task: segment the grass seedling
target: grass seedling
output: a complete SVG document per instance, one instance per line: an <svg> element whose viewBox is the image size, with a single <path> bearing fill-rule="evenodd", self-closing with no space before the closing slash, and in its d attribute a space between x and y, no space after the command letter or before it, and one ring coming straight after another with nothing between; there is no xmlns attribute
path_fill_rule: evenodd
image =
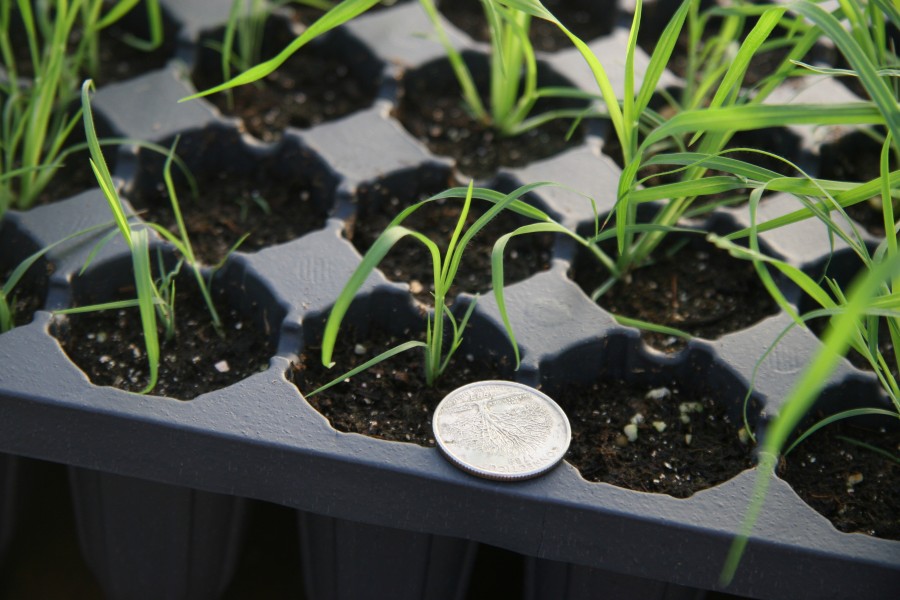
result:
<svg viewBox="0 0 900 600"><path fill-rule="evenodd" d="M763 104L773 89L797 69L794 61L804 57L822 33L813 27L799 28L795 19L785 22L785 6L743 6L731 18L757 16L756 22L721 74L721 66L715 67L709 76L700 78L706 90L714 80L718 84L711 96L695 91L694 97L707 98L703 107L689 108L667 119L649 110L649 104L689 15L696 14L696 0L685 0L660 35L639 88L636 84L634 65L636 42L640 27L642 3L637 2L627 45L623 98L619 99L599 58L537 0L502 0L502 3L553 23L567 35L589 66L595 78L605 110L621 148L624 167L619 180L615 207L606 220L615 219L617 255L601 261L610 272L609 280L594 292L595 299L632 270L646 263L667 234L678 229L678 223L699 197L753 187L749 176L768 181L782 177L778 173L726 156L733 151L759 152L748 148L723 149L735 132L797 124L859 124L884 123L884 113L871 103L821 106ZM771 33L779 26L798 33L780 67L748 96L740 91L750 61L765 45ZM642 189L641 168L665 165L672 169L663 175L679 175L679 181ZM637 207L644 202L661 202L661 208L649 224L639 224L637 217ZM600 240L605 223L598 222L591 243ZM723 174L708 177L711 167ZM692 107L696 99L685 104Z"/></svg>
<svg viewBox="0 0 900 600"><path fill-rule="evenodd" d="M453 355L462 341L462 336L476 303L471 301L462 317L458 318L447 305L447 293L452 285L469 242L502 210L511 210L537 222L521 227L497 239L492 256L492 274L495 294L501 305L507 332L513 344L518 362L518 351L502 300L503 273L502 266L503 249L511 237L528 233L548 232L569 233L541 211L519 200L521 196L534 189L536 185L524 186L506 195L485 189L475 189L471 183L467 188L453 188L407 207L395 218L373 243L339 295L325 325L322 344L322 363L331 368L333 351L339 336L339 328L356 294L368 277L395 244L406 237L417 240L429 250L433 267L434 309L427 317L425 341L408 341L377 356L312 392L316 394L374 365L402 352L420 348L424 355L423 367L428 385L432 385L445 372ZM464 198L463 208L447 247L443 254L435 241L402 225L406 218L429 203L450 198ZM492 206L467 227L466 222L472 201L476 197L492 202ZM449 340L445 334L445 324L450 325Z"/></svg>
<svg viewBox="0 0 900 600"><path fill-rule="evenodd" d="M221 334L221 321L213 304L208 284L194 255L182 217L171 175L174 147L169 151L164 171L164 177L176 218L179 234L173 234L160 225L134 223L127 214L102 153L94 126L90 102L91 80L86 80L82 87L82 109L87 142L91 155L90 164L114 218L117 230L128 246L131 253L136 296L134 300L127 300L62 310L57 314L69 314L135 307L139 308L150 375L147 385L140 393L148 393L153 390L158 379L160 347L158 324L163 331L166 340L171 340L175 334L175 277L184 263L192 270L208 308L213 324ZM157 265L158 280L154 278L150 252L149 232L152 228L173 245L182 257L172 269L167 268L160 256ZM85 265L85 270L98 250L112 237L107 236L94 248Z"/></svg>
<svg viewBox="0 0 900 600"><path fill-rule="evenodd" d="M99 33L119 20L137 4L138 0L127 0L118 3L105 14L101 13L103 0L62 0L37 4L37 12L29 0L17 0L13 11L13 2L0 2L0 52L6 76L0 83L0 99L4 103L0 120L0 167L3 173L16 175L0 181L0 218L8 208L28 209L34 203L73 148L67 148L70 135L80 120L79 113L69 114L69 107L77 98L82 74L98 69ZM146 0L151 26L151 40L144 42L133 38L130 42L150 50L162 41L161 17L158 0ZM30 71L27 77L19 72L12 35L15 29L25 33L27 56L25 63ZM74 47L69 47L76 31L81 32Z"/></svg>
<svg viewBox="0 0 900 600"><path fill-rule="evenodd" d="M562 87L537 88L537 66L534 51L529 38L529 29L531 17L528 13L505 6L493 0L481 0L490 32L490 75L489 106L486 108L476 87L473 77L462 56L451 43L444 29L433 0L420 0L447 55L455 75L459 83L466 106L477 120L497 130L501 135L512 136L520 134L552 119L582 116L583 109L571 109L550 111L528 118L537 100L543 97L565 97L586 98L585 94L572 88Z"/></svg>

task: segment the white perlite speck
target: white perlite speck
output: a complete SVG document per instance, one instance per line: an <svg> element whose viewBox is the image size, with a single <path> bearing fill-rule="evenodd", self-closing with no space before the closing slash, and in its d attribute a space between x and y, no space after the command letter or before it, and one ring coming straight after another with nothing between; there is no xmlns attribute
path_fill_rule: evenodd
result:
<svg viewBox="0 0 900 600"><path fill-rule="evenodd" d="M645 399L650 400L662 400L666 399L671 396L671 390L666 387L659 387L661 388L656 388L649 391L645 394Z"/></svg>
<svg viewBox="0 0 900 600"><path fill-rule="evenodd" d="M630 423L623 428L623 431L629 442L635 442L638 437L638 427L634 423Z"/></svg>
<svg viewBox="0 0 900 600"><path fill-rule="evenodd" d="M215 363L214 367L218 372L222 373L226 373L230 371L230 366L226 360L223 360Z"/></svg>

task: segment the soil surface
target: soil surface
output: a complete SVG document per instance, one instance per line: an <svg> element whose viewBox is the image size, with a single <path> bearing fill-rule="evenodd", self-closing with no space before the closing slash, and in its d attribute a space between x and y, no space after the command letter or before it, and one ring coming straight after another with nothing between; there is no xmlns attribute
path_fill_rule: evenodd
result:
<svg viewBox="0 0 900 600"><path fill-rule="evenodd" d="M699 238L694 239L670 234L669 239L654 254L650 264L634 270L624 279L618 282L598 300L598 304L612 313L674 328L705 339L715 339L725 334L743 329L778 311L778 307L760 282L751 262L735 259ZM577 257L573 270L574 279L588 295L602 284L608 273L593 259L583 252ZM652 332L642 332L643 339L654 348L667 352L679 351L685 345L680 338ZM603 248L610 253L615 253L615 245L608 245Z"/></svg>
<svg viewBox="0 0 900 600"><path fill-rule="evenodd" d="M192 278L182 275L177 284L176 333L174 340L164 341L164 333L160 330L161 349L158 383L151 394L184 400L189 400L201 394L223 388L267 368L269 359L276 351L268 337L268 332L227 305L218 294L214 299L223 323L224 338L212 326L209 314ZM73 315L53 328L53 333L60 341L69 358L81 368L95 385L106 385L133 392L141 391L147 383L148 368L144 347L144 338L138 310L134 308ZM135 298L133 289L124 291L120 299Z"/></svg>
<svg viewBox="0 0 900 600"><path fill-rule="evenodd" d="M593 0L544 0L543 5L562 23L572 32L586 43L612 32L618 12L615 1ZM477 0L444 0L438 3L439 10L451 23L477 41L490 43L490 32L482 4ZM530 40L535 50L552 52L573 47L572 41L555 25L542 19L532 18L529 33Z"/></svg>
<svg viewBox="0 0 900 600"><path fill-rule="evenodd" d="M602 381L591 385L569 385L553 392L554 398L566 412L572 427L572 444L565 458L589 481L604 482L639 491L663 493L682 498L730 479L754 464L751 444L742 442L739 436L741 424L733 422L708 393L692 393L682 389L675 383L653 389L618 381ZM630 442L624 428L636 424L636 439Z"/></svg>
<svg viewBox="0 0 900 600"><path fill-rule="evenodd" d="M365 253L377 237L402 210L412 203L447 189L453 184L436 182L433 189L419 189L415 196L401 198L385 187L375 186L361 189L357 195L358 215L348 223L347 236L361 253ZM482 294L492 289L491 251L497 238L533 221L504 209L472 239L464 252L454 284L447 295L449 300L461 292ZM390 280L410 283L411 290L418 300L428 305L433 305L434 278L431 254L422 243L408 238L398 243L378 266ZM550 234L532 235L514 237L504 252L504 280L507 285L522 280L535 273L549 268L553 239ZM458 222L463 204L462 198L429 203L404 220L404 225L425 235L439 246L443 254ZM470 225L489 208L487 202L474 200L466 223Z"/></svg>
<svg viewBox="0 0 900 600"><path fill-rule="evenodd" d="M457 353L444 374L433 388L427 387L422 365L423 357L421 349L413 349L374 366L344 382L307 399L338 431L359 433L386 440L408 442L430 447L435 445L431 422L436 405L449 393L460 386L477 381L491 379L508 379L509 369L498 363ZM395 337L376 329L363 337L352 326L344 326L335 349L335 367L329 370L321 365L321 348L319 344L310 345L300 357L290 373L291 379L304 395L384 351L412 339L424 339L424 335L412 331L408 336Z"/></svg>
<svg viewBox="0 0 900 600"><path fill-rule="evenodd" d="M579 144L583 138L585 128L580 126L567 141L566 137L572 124L572 119L556 119L516 136L503 136L495 128L476 119L462 100L459 84L452 74L448 60L439 60L407 74L401 82L400 99L395 115L409 132L427 145L433 153L455 159L458 169L467 176L478 178L488 178L501 167L523 166L540 159L547 158ZM486 91L489 85L485 57L468 53L465 57L486 110L490 110ZM584 106L581 102L566 99L542 98L536 103L529 116L534 116L551 110ZM539 65L538 87L548 85L561 86L568 85L558 77L554 79Z"/></svg>
<svg viewBox="0 0 900 600"><path fill-rule="evenodd" d="M306 162L305 150L294 147L285 149L279 155L265 157L249 155L240 157L238 168L228 165L205 166L194 170L198 193L196 197L184 178L173 168L177 196L195 254L205 265L217 264L245 234L249 234L239 247L240 251L249 252L298 238L307 233L324 227L329 207L331 183L324 170L311 167L286 170L284 166ZM143 162L139 176L142 183L126 195L145 220L159 223L174 233L178 231L168 192L162 176L162 166L158 160ZM214 138L206 142L207 147L217 143Z"/></svg>
<svg viewBox="0 0 900 600"><path fill-rule="evenodd" d="M268 142L279 140L287 127L306 128L347 115L370 106L374 101L378 86L379 70L370 64L373 60L360 45L342 39L327 43L315 43L298 51L274 72L259 82L240 86L228 92L214 94L206 97L224 114L241 118L246 130L258 139ZM210 51L200 60L192 80L198 90L206 90L223 82L218 53ZM282 24L277 23L267 27L261 61L274 56L294 40L294 35ZM223 33L206 39L207 44L214 39L221 44ZM233 70L231 77L240 72Z"/></svg>
<svg viewBox="0 0 900 600"><path fill-rule="evenodd" d="M900 454L900 430L866 429L845 420L827 426L814 434L795 448L780 464L779 475L789 483L805 502L832 522L837 529L844 532L860 532L880 538L900 540L900 463L845 440L850 439L870 444L896 457Z"/></svg>

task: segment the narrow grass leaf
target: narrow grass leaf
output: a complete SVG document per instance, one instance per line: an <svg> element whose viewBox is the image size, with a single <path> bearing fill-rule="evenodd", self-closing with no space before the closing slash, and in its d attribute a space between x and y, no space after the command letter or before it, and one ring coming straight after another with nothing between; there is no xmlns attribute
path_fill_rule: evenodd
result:
<svg viewBox="0 0 900 600"><path fill-rule="evenodd" d="M420 234L404 227L397 225L392 225L383 231L363 257L362 261L348 280L338 297L329 315L323 335L322 348L322 363L330 368L333 364L331 360L340 325L357 292L361 288L365 281L392 247L406 236L413 236L423 242L431 253L434 269L435 284L440 281L440 267L441 259L439 249L429 240Z"/></svg>
<svg viewBox="0 0 900 600"><path fill-rule="evenodd" d="M394 356L415 348L426 348L426 343L419 341L408 341L384 352L343 374L331 381L306 394L308 398L328 389L352 377L369 368Z"/></svg>
<svg viewBox="0 0 900 600"><path fill-rule="evenodd" d="M825 386L839 359L847 351L852 335L872 298L886 279L892 279L900 273L900 257L875 266L853 284L843 313L832 319L824 336L822 345L789 393L780 412L768 428L759 456L759 465L748 509L739 534L730 548L721 576L722 583L727 584L733 579L753 526L763 506L771 479L774 475L777 458L786 441L796 425L808 411L821 389Z"/></svg>
<svg viewBox="0 0 900 600"><path fill-rule="evenodd" d="M253 67L226 82L208 89L183 98L179 102L191 100L260 80L273 72L295 53L312 40L352 19L366 11L379 2L379 0L344 0L313 23L307 29L276 56Z"/></svg>

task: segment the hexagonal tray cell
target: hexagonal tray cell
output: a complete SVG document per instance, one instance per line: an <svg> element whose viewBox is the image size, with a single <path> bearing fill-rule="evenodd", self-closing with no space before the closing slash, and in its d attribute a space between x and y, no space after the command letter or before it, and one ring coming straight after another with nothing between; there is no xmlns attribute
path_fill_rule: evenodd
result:
<svg viewBox="0 0 900 600"><path fill-rule="evenodd" d="M345 234L363 255L375 240L401 211L414 203L458 185L446 167L425 166L414 170L398 172L359 186L351 200L357 209L347 222ZM462 292L482 294L492 289L491 249L499 237L532 221L509 211L502 211L468 243L459 266L456 282L449 290L448 299ZM409 284L414 296L426 305L433 304L433 267L430 253L420 242L407 238L398 243L381 262L379 268L390 280ZM554 237L547 234L520 236L512 239L504 254L504 277L506 285L522 280L535 273L549 268ZM444 252L458 222L464 201L460 198L436 201L424 206L408 217L402 224L429 237ZM489 202L475 199L466 222L468 227L489 208Z"/></svg>
<svg viewBox="0 0 900 600"><path fill-rule="evenodd" d="M221 334L213 327L211 318L193 275L184 267L176 278L175 336L169 341L159 323L160 344L159 381L151 393L187 401L201 394L226 387L268 367L270 357L274 355L280 326L285 313L262 283L249 278L240 266L229 263L212 281L210 291L222 324ZM134 307L56 317L51 330L71 360L81 368L96 385L107 385L130 391L139 391L147 385L148 367L138 308ZM94 267L73 281L74 306L84 306L117 300L129 300L135 297L130 255ZM169 251L151 249L151 259L155 264L157 256L171 270L176 261Z"/></svg>
<svg viewBox="0 0 900 600"><path fill-rule="evenodd" d="M433 387L427 386L423 369L424 354L422 348L414 348L373 366L336 386L310 397L308 393L383 352L411 340L425 340L425 315L421 308L413 305L409 296L395 289L384 286L369 295L356 299L344 320L335 348L334 367L327 370L321 363L321 339L328 313L304 320L304 347L289 376L310 404L328 418L334 428L394 441L410 442L430 447L435 445L431 424L433 411L442 398L458 387L479 380L513 378L508 345L492 347L463 343ZM476 313L468 325L474 330L489 325ZM453 309L459 319L466 306L458 305Z"/></svg>
<svg viewBox="0 0 900 600"><path fill-rule="evenodd" d="M850 533L857 532L885 539L900 540L900 496L898 486L900 467L895 456L900 448L900 429L897 418L881 415L867 415L845 419L826 425L801 442L783 457L779 464L778 476L788 482L806 503L829 520L838 530ZM872 379L847 378L826 388L806 419L794 430L797 435L824 418L852 408L870 407L891 410L893 405L881 394Z"/></svg>
<svg viewBox="0 0 900 600"><path fill-rule="evenodd" d="M322 159L294 136L287 136L276 147L260 148L246 144L234 128L214 127L204 130L188 132L177 140L176 153L184 161L196 184L196 197L188 177L173 164L172 171L177 197L195 253L206 264L218 264L245 234L249 234L239 247L240 252L248 252L286 242L323 227L332 206L338 178ZM165 155L142 149L138 156L137 176L124 193L145 220L159 223L176 233L177 226L163 175Z"/></svg>
<svg viewBox="0 0 900 600"><path fill-rule="evenodd" d="M301 49L262 81L234 88L231 93L225 92L206 96L224 114L239 117L247 131L263 141L274 141L281 137L287 128L308 128L320 123L337 119L372 105L377 95L381 81L383 65L357 40L342 30L336 30ZM223 82L220 53L212 49L224 37L224 28L202 36L192 77L195 87L202 92ZM259 59L251 64L256 64L275 55L289 45L297 35L284 18L273 16L266 22ZM231 78L241 71L232 68Z"/></svg>
<svg viewBox="0 0 900 600"><path fill-rule="evenodd" d="M572 444L565 458L589 481L604 482L639 491L662 493L683 498L728 480L754 464L749 438L741 434L743 427L742 408L747 389L737 376L706 349L692 347L674 362L652 357L643 351L637 336L612 332L606 339L584 343L540 365L542 389L563 407L572 425ZM758 399L750 402L749 422L753 427L758 415Z"/></svg>
<svg viewBox="0 0 900 600"><path fill-rule="evenodd" d="M77 73L79 80L92 78L98 86L129 79L164 66L174 56L179 26L162 7L160 12L163 35L160 46L152 49L142 49L139 45L150 40L150 32L145 5L141 2L116 22L101 30L97 36L99 43L96 56L97 66L92 72L85 71ZM11 17L10 45L16 64L17 72L20 77L32 78L34 74L25 27L20 20L18 9L13 5ZM36 10L35 20L56 18L52 3L31 2ZM68 41L68 51L73 53L84 34L77 21ZM54 12L53 16L39 14L40 10ZM108 14L110 6L104 2L104 12Z"/></svg>
<svg viewBox="0 0 900 600"><path fill-rule="evenodd" d="M734 258L705 240L702 235L671 232L653 253L647 263L634 269L597 299L597 303L610 313L676 329L696 337L712 339L747 328L778 311L778 307L760 281L752 263ZM590 296L608 279L609 273L589 250L579 247L568 275ZM645 331L642 336L648 345L665 352L677 352L685 347L684 339L664 333ZM617 256L616 239L601 243L601 249L613 258ZM606 226L613 229L614 222Z"/></svg>
<svg viewBox="0 0 900 600"><path fill-rule="evenodd" d="M557 154L580 143L587 129L580 125L567 141L566 136L571 126L571 119L556 119L516 136L508 137L501 136L498 131L474 118L462 100L458 82L447 59L439 59L405 73L400 83L399 102L393 114L410 133L425 143L434 154L453 157L458 169L464 174L478 178L488 178L501 167L522 166L531 162ZM485 105L489 107L486 92L489 86L489 61L486 55L474 52L463 52L463 56ZM542 98L536 102L530 114L534 116L550 110L568 108L580 108L587 105L584 101L559 98ZM539 62L537 87L573 85L557 74L547 65Z"/></svg>
<svg viewBox="0 0 900 600"><path fill-rule="evenodd" d="M879 131L856 131L843 136L837 140L822 145L820 149L820 166L818 177L825 179L854 182L865 182L880 177L880 159L882 144L871 136L884 136L884 131L881 127ZM880 194L862 202L845 208L847 214L874 236L881 237L885 236L884 221ZM889 168L893 171L900 167L895 153L889 153ZM895 200L895 214L898 206Z"/></svg>
<svg viewBox="0 0 900 600"><path fill-rule="evenodd" d="M544 0L543 5L573 33L586 43L610 33L615 25L618 14L618 3L614 0ZM439 11L452 23L476 41L489 42L490 34L483 8L479 0L444 0L438 3ZM535 50L553 52L574 47L568 37L553 24L542 19L533 18L530 25L529 38Z"/></svg>
<svg viewBox="0 0 900 600"><path fill-rule="evenodd" d="M49 276L53 270L52 264L42 258L30 267L24 274L19 282L5 300L9 305L12 327L21 326L30 322L35 312L43 308L46 300ZM4 287L15 269L27 258L41 249L33 239L24 231L10 220L5 218L0 224L0 288Z"/></svg>

